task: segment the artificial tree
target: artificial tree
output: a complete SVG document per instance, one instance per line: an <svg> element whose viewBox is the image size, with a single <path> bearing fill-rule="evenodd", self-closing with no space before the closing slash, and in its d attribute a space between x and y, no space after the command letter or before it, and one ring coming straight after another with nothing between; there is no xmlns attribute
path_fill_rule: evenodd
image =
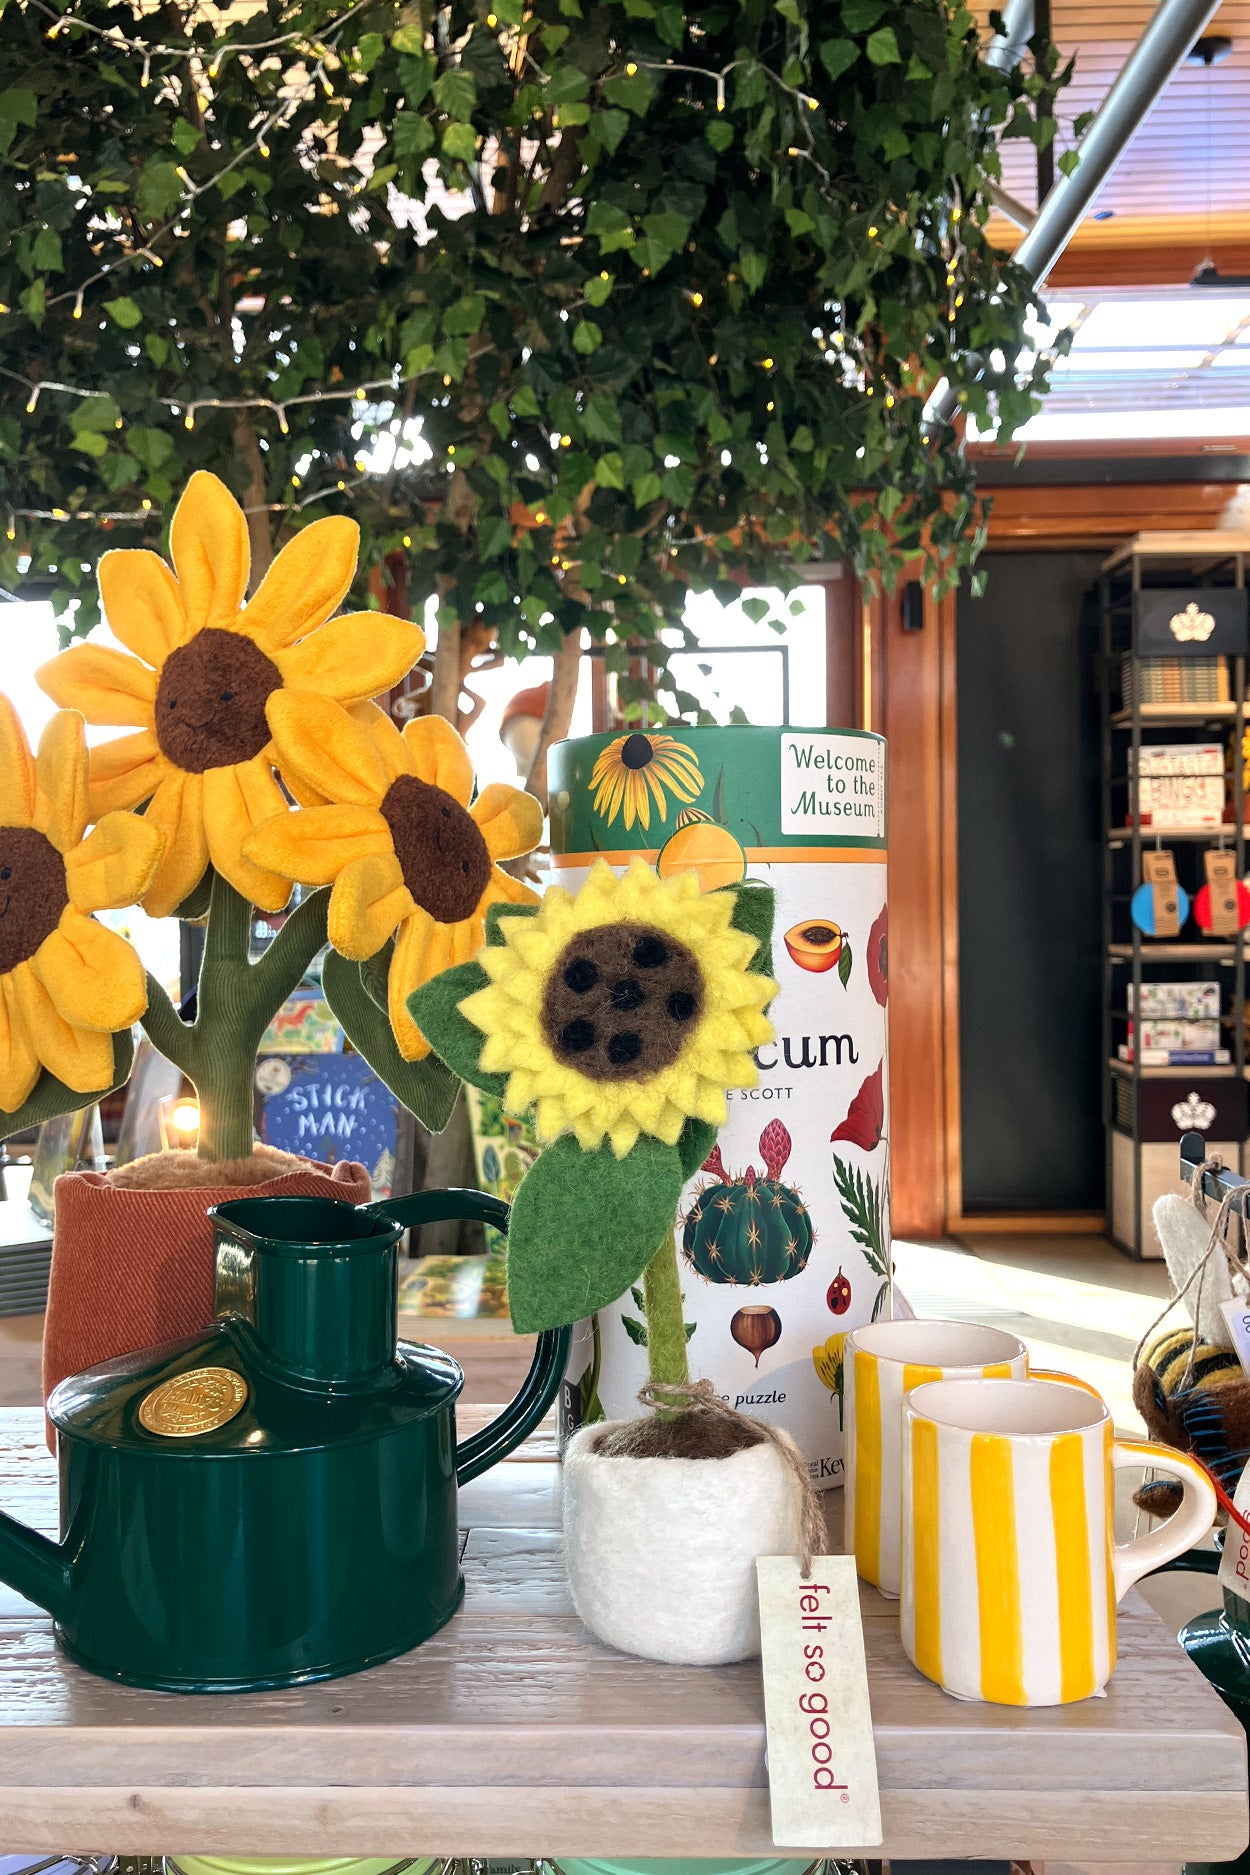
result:
<svg viewBox="0 0 1250 1875"><path fill-rule="evenodd" d="M685 10L671 0L458 0L431 15L401 0L272 0L242 21L183 0L12 0L0 17L0 339L11 362L0 375L0 504L9 514L0 578L9 589L49 591L69 632L88 630L101 524L117 545L158 544L175 487L197 466L218 471L246 506L255 565L307 520L350 509L365 533L361 581L384 560L414 602L438 597L441 659L432 702L454 718L462 627L511 654L563 651L535 767L570 706L581 630L604 642L628 703L646 704L646 685L626 674L632 644L662 666L690 590L790 584L795 561L845 555L866 575L888 578L919 552L945 581L974 560L984 533L972 475L955 434L925 435L923 400L940 374L951 377L967 410L1007 434L1036 407L1046 363L1026 348L1031 283L985 236L1000 134L1052 139L1057 55L1037 38L1027 70L983 63L973 13L946 0L736 0Z"/></svg>

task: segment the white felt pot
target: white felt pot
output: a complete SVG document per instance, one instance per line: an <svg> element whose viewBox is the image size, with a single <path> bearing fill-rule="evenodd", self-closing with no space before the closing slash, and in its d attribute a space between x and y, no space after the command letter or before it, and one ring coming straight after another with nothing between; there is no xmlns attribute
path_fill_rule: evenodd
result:
<svg viewBox="0 0 1250 1875"><path fill-rule="evenodd" d="M759 1555L795 1554L800 1546L802 1503L799 1483L778 1447L765 1442L720 1459L604 1457L592 1449L601 1434L624 1422L603 1422L579 1431L564 1451L563 1516L568 1579L575 1607L585 1626L599 1639L625 1652L677 1664L717 1665L756 1656L760 1650L755 1561Z"/></svg>

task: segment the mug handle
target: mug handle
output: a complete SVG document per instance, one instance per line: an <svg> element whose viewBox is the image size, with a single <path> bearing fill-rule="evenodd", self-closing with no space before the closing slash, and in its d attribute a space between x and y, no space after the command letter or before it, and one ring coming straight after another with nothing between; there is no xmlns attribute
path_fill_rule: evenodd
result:
<svg viewBox="0 0 1250 1875"><path fill-rule="evenodd" d="M457 1484L466 1484L513 1451L543 1418L555 1396L568 1363L572 1336L571 1325L540 1332L531 1367L517 1395L491 1423L456 1446ZM358 1209L407 1228L425 1223L457 1219L482 1222L506 1233L510 1207L492 1195L468 1188L424 1192L363 1205Z"/></svg>
<svg viewBox="0 0 1250 1875"><path fill-rule="evenodd" d="M1195 1546L1209 1531L1216 1516L1217 1504L1214 1488L1202 1467L1192 1459L1168 1447L1148 1442L1117 1441L1112 1447L1111 1458L1114 1470L1154 1467L1174 1477L1182 1486L1182 1503L1175 1513L1158 1529L1114 1548L1113 1573L1117 1605L1132 1584Z"/></svg>
<svg viewBox="0 0 1250 1875"><path fill-rule="evenodd" d="M1035 1369L1031 1367L1027 1369L1026 1378L1034 1379L1072 1386L1102 1401L1102 1396L1094 1386L1075 1376L1058 1370Z"/></svg>

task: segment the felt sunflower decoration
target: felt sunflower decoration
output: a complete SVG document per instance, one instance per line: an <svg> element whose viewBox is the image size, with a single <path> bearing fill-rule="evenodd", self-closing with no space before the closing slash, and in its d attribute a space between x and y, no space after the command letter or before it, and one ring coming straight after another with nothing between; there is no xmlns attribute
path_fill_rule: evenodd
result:
<svg viewBox="0 0 1250 1875"><path fill-rule="evenodd" d="M484 943L486 911L494 904L537 904L537 895L497 864L533 851L542 836L543 811L535 797L506 784L492 783L475 798L471 755L455 729L441 717L418 717L400 732L381 711L354 717L330 699L282 692L270 703L270 720L283 772L326 794L329 803L278 816L246 837L243 851L249 863L305 884L331 884L327 936L339 955L357 962L372 958L394 937L387 975L388 1010L395 1039L406 1061L422 1060L431 1050L408 1008L408 997L429 978L476 955Z"/></svg>
<svg viewBox="0 0 1250 1875"><path fill-rule="evenodd" d="M125 650L89 643L73 646L41 668L38 681L55 702L78 709L91 724L133 726L135 732L99 745L90 752L90 800L95 814L148 802L145 819L165 836L164 856L143 903L152 916L168 915L192 893L210 864L244 897L265 911L279 910L289 899L290 880L243 857L246 834L287 807L275 773L269 714L275 697L322 696L353 706L398 684L424 649L424 635L415 624L372 611L333 617L355 574L359 532L356 523L338 515L311 523L284 546L248 601L250 554L246 515L221 481L207 472L195 473L175 511L170 534L172 569L151 550L121 550L104 554L98 572L104 615Z"/></svg>
<svg viewBox="0 0 1250 1875"><path fill-rule="evenodd" d="M768 971L773 894L751 885L703 893L692 873L662 881L638 858L621 877L600 861L576 895L553 887L538 907L500 906L487 919L487 945L474 962L443 972L410 997L412 1013L440 1057L462 1078L497 1095L508 1112L533 1110L543 1150L517 1189L509 1228L508 1279L514 1326L524 1331L571 1322L618 1298L641 1274L665 1239L681 1334L673 1223L681 1186L705 1159L726 1116L726 1091L756 1084L754 1050L774 1037L764 1008L778 988Z"/></svg>
<svg viewBox="0 0 1250 1875"><path fill-rule="evenodd" d="M601 751L593 767L590 784L595 791L594 808L610 825L621 811L626 831L637 821L645 830L650 828L652 797L661 821L668 819L669 795L686 804L696 799L705 786L697 758L690 748L665 734L634 732L616 738Z"/></svg>
<svg viewBox="0 0 1250 1875"><path fill-rule="evenodd" d="M113 1032L127 1030L147 1008L144 966L129 943L90 916L91 912L134 905L149 887L160 862L165 841L157 826L129 813L107 812L88 835L88 763L83 718L74 711L60 711L45 728L35 760L11 702L0 696L0 1111L6 1119L26 1102L45 1068L72 1094L100 1093L116 1083ZM61 1111L75 1103L62 1098L50 1111Z"/></svg>

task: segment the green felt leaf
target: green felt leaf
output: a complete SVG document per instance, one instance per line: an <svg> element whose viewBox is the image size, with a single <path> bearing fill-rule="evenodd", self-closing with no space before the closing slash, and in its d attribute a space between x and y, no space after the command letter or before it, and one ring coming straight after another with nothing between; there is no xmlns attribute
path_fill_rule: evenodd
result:
<svg viewBox="0 0 1250 1875"><path fill-rule="evenodd" d="M321 974L324 994L350 1042L407 1109L429 1132L440 1133L448 1123L460 1091L460 1080L435 1055L418 1062L409 1062L400 1054L387 1018L363 985L361 967L332 950L327 953Z"/></svg>
<svg viewBox="0 0 1250 1875"><path fill-rule="evenodd" d="M772 975L772 953L771 942L775 912L775 895L771 887L756 883L748 882L731 888L722 888L735 894L734 910L730 922L732 927L755 937L759 946L748 968L758 974Z"/></svg>
<svg viewBox="0 0 1250 1875"><path fill-rule="evenodd" d="M489 906L485 916L486 944L491 945L502 945L505 941L501 926L503 920L513 917L532 917L537 915L540 908L538 904L517 904L502 902Z"/></svg>
<svg viewBox="0 0 1250 1875"><path fill-rule="evenodd" d="M485 1036L459 1012L458 1004L470 995L487 986L489 979L478 963L472 962L446 970L419 987L408 999L408 1010L440 1059L463 1081L503 1098L508 1077L483 1071L479 1064Z"/></svg>
<svg viewBox="0 0 1250 1875"><path fill-rule="evenodd" d="M508 1288L513 1325L521 1333L575 1322L612 1303L637 1282L667 1232L671 1232L684 1175L678 1151L644 1135L621 1161L606 1147L585 1153L572 1138L563 1138L543 1152L523 1178L513 1201L508 1236Z"/></svg>
<svg viewBox="0 0 1250 1875"><path fill-rule="evenodd" d="M718 1129L710 1123L689 1117L684 1124L676 1148L682 1163L683 1178L688 1179L703 1165L716 1141Z"/></svg>
<svg viewBox="0 0 1250 1875"><path fill-rule="evenodd" d="M132 1031L125 1029L113 1035L113 1075L108 1087L86 1093L75 1092L45 1069L31 1094L19 1109L11 1112L0 1110L0 1142L63 1114L77 1112L99 1100L125 1082L130 1075L134 1054Z"/></svg>

